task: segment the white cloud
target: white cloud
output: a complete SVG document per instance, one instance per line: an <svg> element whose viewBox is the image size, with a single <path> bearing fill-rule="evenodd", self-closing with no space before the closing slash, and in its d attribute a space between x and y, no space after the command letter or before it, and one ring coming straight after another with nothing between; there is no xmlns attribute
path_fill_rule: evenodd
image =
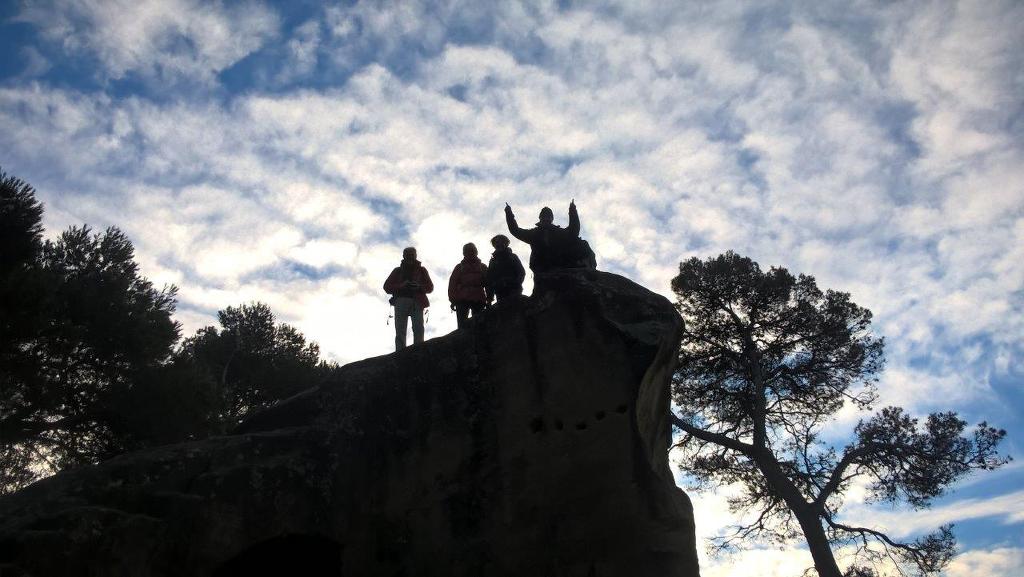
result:
<svg viewBox="0 0 1024 577"><path fill-rule="evenodd" d="M743 11L722 10L697 21L685 12L660 14L664 21L645 21L638 6L631 21L616 21L594 11L505 13L503 46L449 46L418 64L418 73L405 80L370 62L340 88L237 97L229 106L212 102L156 104L136 98L120 101L32 85L0 92L0 103L17 150L48 150L51 161L82 189L50 205L55 214L75 204L84 219L95 221L133 178L155 182L132 203L141 233L176 239L166 251L200 257L190 268L239 275L289 257L312 241L361 244L376 234L412 234L430 215L461 214L468 224L448 229L480 243L502 227L500 203L511 200L522 215L575 196L602 264L630 272L663 293L679 259L735 248L762 261L816 274L823 285L854 291L854 299L876 310L879 326L899 337L893 352L935 348L938 326L946 343L981 333L1009 344L1022 333L1018 323L1007 333L1004 321L1020 304L1021 267L1001 247L1020 244L1012 216L1022 210L1020 148L1012 145L948 179L917 182L924 194L907 196L891 173L903 165L913 183L933 155L914 160L877 115L877 107L895 101L888 85L924 104L957 95L951 80L915 81L932 75L922 42L894 37L893 56L916 72L898 76L867 58L855 35L840 35L802 17L752 55L735 25ZM357 18L364 33L418 34L456 16L451 10L433 19L414 7L330 9L323 26L334 35L355 33L342 24ZM78 8L98 21L90 28L54 23L50 34L113 42L156 26L161 8L146 5L115 17L90 4ZM536 32L550 54L542 64L520 62L515 56L512 30L525 30L530 19L544 23ZM970 25L935 28L932 13L897 13L892 27L925 27L932 41L943 45ZM284 41L302 62L314 62L321 23L310 19ZM972 110L1005 102L1005 81L974 75L989 96L966 98ZM160 55L109 48L112 70L155 65ZM212 5L189 18L227 19L224 7ZM723 140L710 132L712 115L736 134ZM997 34L984 57L1007 60ZM214 26L171 21L175 29L204 31ZM196 186L219 191L197 199ZM246 244L246 233L270 240ZM303 231L282 238L277 229ZM167 229L152 234L159 219Z"/></svg>
<svg viewBox="0 0 1024 577"><path fill-rule="evenodd" d="M918 511L889 511L850 503L844 513L843 519L850 523L878 528L896 537L904 538L933 531L943 524L993 517L1003 524L1009 525L1024 522L1024 489L1013 492L991 497L960 499L944 505Z"/></svg>
<svg viewBox="0 0 1024 577"><path fill-rule="evenodd" d="M741 575L752 574L783 577L798 575L814 564L805 546L799 539L791 543L772 547L749 543L742 550L711 555L705 546L713 537L725 535L739 519L729 512L726 498L741 489L737 487L722 487L710 492L692 493L702 575ZM932 509L920 511L886 511L857 504L867 495L863 485L854 485L846 495L847 506L840 521L879 529L896 538L911 538L936 529L942 524L962 522L974 519L989 518L1006 527L1007 535L1018 530L1016 524L1024 522L1024 490L990 498L963 499ZM992 550L970 550L956 556L946 571L950 575L969 575L1015 576L1024 563L1020 548L997 548ZM834 550L841 567L851 562L851 548ZM968 572L970 568L977 569L988 567L991 571Z"/></svg>
<svg viewBox="0 0 1024 577"><path fill-rule="evenodd" d="M321 23L316 20L310 20L295 28L292 36L285 44L287 58L277 78L278 82L292 82L310 76L316 68L319 58L319 51L321 44Z"/></svg>
<svg viewBox="0 0 1024 577"><path fill-rule="evenodd" d="M1021 59L1019 44L1024 31L1021 4L1014 2L946 2L923 4L912 18L900 19L900 25L890 27L887 33L895 36L890 80L894 88L914 102L920 113L914 124L914 133L926 153L920 165L924 171L934 174L948 174L965 167L971 158L995 149L1014 145L998 129L1000 117L1016 114L1019 103L1014 94L1019 92L1023 81L1019 74Z"/></svg>
<svg viewBox="0 0 1024 577"><path fill-rule="evenodd" d="M358 246L351 242L330 240L326 241L312 240L294 248L289 255L300 263L319 268L332 264L347 266L353 264L358 251Z"/></svg>
<svg viewBox="0 0 1024 577"><path fill-rule="evenodd" d="M946 574L950 577L975 577L983 575L987 577L1010 577L1021 574L1024 570L1024 549L1013 547L1002 547L993 549L968 551L955 557L946 570Z"/></svg>
<svg viewBox="0 0 1024 577"><path fill-rule="evenodd" d="M740 551L713 561L706 565L701 565L701 575L708 577L732 577L738 575L757 575L761 577L791 577L803 575L807 569L813 567L813 562L809 553L805 550L793 548L783 548L771 549L766 548Z"/></svg>
<svg viewBox="0 0 1024 577"><path fill-rule="evenodd" d="M19 54L24 61L24 69L20 72L19 77L25 79L37 77L42 75L52 68L52 63L36 48L32 46L21 47Z"/></svg>
<svg viewBox="0 0 1024 577"><path fill-rule="evenodd" d="M223 3L194 0L52 0L26 4L16 19L36 25L44 38L58 44L69 54L85 52L95 56L103 65L102 78L119 79L132 72L171 81L184 78L208 82L218 73L258 49L276 33L278 22L276 14L260 2Z"/></svg>

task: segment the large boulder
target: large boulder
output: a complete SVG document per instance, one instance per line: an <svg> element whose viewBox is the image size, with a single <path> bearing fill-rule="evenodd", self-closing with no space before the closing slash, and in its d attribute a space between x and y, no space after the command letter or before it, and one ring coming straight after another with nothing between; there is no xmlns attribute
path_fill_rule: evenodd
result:
<svg viewBox="0 0 1024 577"><path fill-rule="evenodd" d="M666 458L670 442L669 381L683 324L668 300L614 274L592 271L539 274L533 296L491 308L463 330L396 353L347 365L326 385L308 391L251 418L232 435L127 454L104 463L56 475L0 500L0 575L188 576L193 575L542 576L698 576L692 508L686 495L675 486Z"/></svg>

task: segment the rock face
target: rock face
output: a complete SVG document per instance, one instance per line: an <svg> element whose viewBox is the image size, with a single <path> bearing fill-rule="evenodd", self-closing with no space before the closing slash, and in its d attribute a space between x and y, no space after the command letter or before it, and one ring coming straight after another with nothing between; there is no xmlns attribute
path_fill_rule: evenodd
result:
<svg viewBox="0 0 1024 577"><path fill-rule="evenodd" d="M666 457L670 440L668 383L682 325L670 302L621 277L589 271L539 275L534 296L490 309L467 328L401 352L343 366L331 383L296 396L246 421L234 435L132 453L95 466L59 474L0 501L0 575L180 576L185 575L505 576L698 576L692 508L687 496L674 485Z"/></svg>

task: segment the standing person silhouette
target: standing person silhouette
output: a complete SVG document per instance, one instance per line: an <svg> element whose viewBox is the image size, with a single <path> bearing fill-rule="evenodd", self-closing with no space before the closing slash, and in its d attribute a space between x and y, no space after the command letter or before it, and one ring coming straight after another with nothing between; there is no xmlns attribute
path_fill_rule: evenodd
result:
<svg viewBox="0 0 1024 577"><path fill-rule="evenodd" d="M414 247L404 248L401 264L391 272L383 286L384 291L393 296L390 300L395 310L395 351L406 348L406 339L408 321L411 317L414 344L422 343L424 335L423 310L430 306L426 294L433 291L433 284L427 271L417 259L417 253Z"/></svg>
<svg viewBox="0 0 1024 577"><path fill-rule="evenodd" d="M488 265L486 284L489 298L496 298L498 303L522 295L522 286L525 276L525 270L520 260L509 247L510 243L509 238L500 234L491 239L491 246L495 249Z"/></svg>
<svg viewBox="0 0 1024 577"><path fill-rule="evenodd" d="M477 247L472 243L467 243L463 248L463 260L455 266L449 280L448 294L452 310L456 311L457 325L459 329L463 328L468 320L471 311L474 318L480 314L488 301L488 297L485 287L488 267L479 260Z"/></svg>

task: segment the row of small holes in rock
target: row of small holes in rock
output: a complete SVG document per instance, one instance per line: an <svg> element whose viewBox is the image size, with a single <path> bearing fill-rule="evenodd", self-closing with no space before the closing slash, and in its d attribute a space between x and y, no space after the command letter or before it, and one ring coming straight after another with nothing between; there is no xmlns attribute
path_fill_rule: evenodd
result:
<svg viewBox="0 0 1024 577"><path fill-rule="evenodd" d="M545 425L543 417L538 416L531 420L530 425L531 432L538 433L545 431ZM625 404L621 404L616 408L616 412L620 414L625 414L629 407ZM559 431L564 430L564 423L557 418L554 423L554 428ZM595 419L599 421L604 419L607 413L603 410L600 410L595 413ZM586 421L579 421L575 427L578 430L584 430L588 427Z"/></svg>

